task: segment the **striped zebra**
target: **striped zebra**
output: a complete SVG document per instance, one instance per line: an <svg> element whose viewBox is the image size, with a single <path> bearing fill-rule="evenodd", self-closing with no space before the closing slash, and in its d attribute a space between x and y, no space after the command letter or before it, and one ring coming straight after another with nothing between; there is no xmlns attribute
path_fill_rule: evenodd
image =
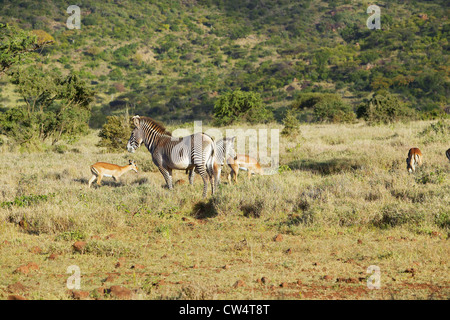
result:
<svg viewBox="0 0 450 320"><path fill-rule="evenodd" d="M446 155L450 162L450 148L446 151Z"/></svg>
<svg viewBox="0 0 450 320"><path fill-rule="evenodd" d="M134 152L143 142L151 154L153 162L164 177L169 189L173 189L172 176L172 170L188 170L193 169L200 174L204 182L203 197L207 196L207 184L209 179L211 183L212 194L214 194L217 181L217 173L213 165L216 146L214 140L209 136L203 133L195 133L192 135L181 138L172 137L171 133L165 129L162 125L147 117L141 117L137 116L132 117L135 127L127 144L127 151Z"/></svg>
<svg viewBox="0 0 450 320"><path fill-rule="evenodd" d="M236 154L234 148L235 137L230 138L226 137L217 141L216 144L215 160L214 167L215 173L217 170L217 179L216 183L218 184L220 183L220 179L222 167L225 163L226 159L230 157L235 160ZM186 173L189 174L189 183L193 186L195 171L191 169L188 170L186 170Z"/></svg>

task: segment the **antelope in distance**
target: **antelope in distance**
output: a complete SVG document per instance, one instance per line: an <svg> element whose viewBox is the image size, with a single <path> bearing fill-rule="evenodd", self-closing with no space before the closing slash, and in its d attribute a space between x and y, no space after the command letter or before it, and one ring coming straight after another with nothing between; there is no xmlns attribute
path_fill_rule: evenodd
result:
<svg viewBox="0 0 450 320"><path fill-rule="evenodd" d="M216 145L213 139L206 134L200 132L184 137L175 137L160 124L149 117L141 117L137 115L132 118L135 126L127 144L127 150L132 153L143 144L145 145L152 156L152 160L163 176L169 189L173 190L172 174L172 170L189 170L193 169L201 175L204 183L203 194L204 199L207 194L207 184L209 179L211 183L212 194L214 194L217 181L217 171L214 167Z"/></svg>
<svg viewBox="0 0 450 320"><path fill-rule="evenodd" d="M237 182L237 178L239 169L246 170L249 180L252 173L263 175L263 170L260 165L256 159L247 155L238 154L234 159L230 157L227 159L227 163L231 170L228 176L228 181L231 185L231 181L232 175L236 184Z"/></svg>
<svg viewBox="0 0 450 320"><path fill-rule="evenodd" d="M450 162L450 148L446 151L446 155Z"/></svg>
<svg viewBox="0 0 450 320"><path fill-rule="evenodd" d="M90 188L93 181L97 178L97 184L101 187L101 182L103 177L113 177L116 182L122 175L131 170L138 172L138 168L134 160L129 160L129 165L121 166L113 164L102 162L98 162L92 165L91 165L90 169L93 175L89 181L88 187Z"/></svg>
<svg viewBox="0 0 450 320"><path fill-rule="evenodd" d="M419 148L411 148L408 153L408 156L406 160L407 165L407 169L410 173L415 172L415 169L417 165L422 165L422 154Z"/></svg>

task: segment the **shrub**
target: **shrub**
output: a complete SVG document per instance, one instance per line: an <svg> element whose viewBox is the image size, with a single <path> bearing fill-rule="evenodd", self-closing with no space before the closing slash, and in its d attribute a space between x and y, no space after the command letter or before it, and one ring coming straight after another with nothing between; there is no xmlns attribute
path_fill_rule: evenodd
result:
<svg viewBox="0 0 450 320"><path fill-rule="evenodd" d="M246 121L253 123L267 122L273 120L273 113L264 106L261 96L259 94L251 92L246 92L239 90L235 90L219 97L214 106L214 117L218 125L228 125L235 122Z"/></svg>
<svg viewBox="0 0 450 320"><path fill-rule="evenodd" d="M408 224L416 225L424 222L425 218L424 213L417 210L413 207L404 208L397 204L390 204L383 207L381 211L381 217L378 221L374 221L374 225L381 228L396 227L401 225Z"/></svg>
<svg viewBox="0 0 450 320"><path fill-rule="evenodd" d="M412 120L414 117L414 111L406 106L400 99L386 91L382 91L374 95L371 99L366 102L361 104L357 111L357 117L365 119L369 125L378 124L382 123L387 124L395 122Z"/></svg>
<svg viewBox="0 0 450 320"><path fill-rule="evenodd" d="M312 110L313 114L312 120L322 122L346 123L355 121L356 116L351 106L343 101L339 95L327 93L308 93L300 94L292 104L291 108L295 110L304 110L307 112Z"/></svg>
<svg viewBox="0 0 450 320"><path fill-rule="evenodd" d="M356 116L351 106L339 99L334 100L330 100L324 99L315 105L314 110L314 114L317 121L323 122L344 123L350 123L355 121Z"/></svg>
<svg viewBox="0 0 450 320"><path fill-rule="evenodd" d="M444 120L440 120L438 121L429 125L421 132L417 135L425 142L423 143L438 142L436 141L446 142L450 133L450 123Z"/></svg>
<svg viewBox="0 0 450 320"><path fill-rule="evenodd" d="M282 131L281 132L282 135L296 135L300 133L300 123L295 114L293 110L288 110L283 120L284 127Z"/></svg>
<svg viewBox="0 0 450 320"><path fill-rule="evenodd" d="M108 151L115 152L124 150L131 133L130 120L129 116L107 116L107 122L103 126L100 132L99 131L99 136L101 139L97 145L99 147L106 147Z"/></svg>
<svg viewBox="0 0 450 320"><path fill-rule="evenodd" d="M445 180L445 171L439 168L434 171L428 171L424 170L419 173L415 178L415 179L417 183L426 184L430 183L433 184L442 184Z"/></svg>

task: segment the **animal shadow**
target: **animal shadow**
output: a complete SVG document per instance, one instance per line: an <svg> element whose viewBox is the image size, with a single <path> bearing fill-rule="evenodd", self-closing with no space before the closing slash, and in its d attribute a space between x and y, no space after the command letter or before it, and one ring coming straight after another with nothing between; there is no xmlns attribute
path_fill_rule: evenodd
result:
<svg viewBox="0 0 450 320"><path fill-rule="evenodd" d="M307 170L318 174L325 175L329 175L343 172L348 171L363 169L363 164L359 163L357 160L349 158L337 158L324 161L302 160L296 160L289 163L288 166L293 170Z"/></svg>
<svg viewBox="0 0 450 320"><path fill-rule="evenodd" d="M118 187L124 186L124 183L120 181L108 180L103 179L101 183L101 186ZM73 179L74 182L77 182L83 185L89 186L88 185L88 179L84 178L76 178L78 179ZM97 188L99 187L96 182L96 180L95 179L91 186L91 188Z"/></svg>
<svg viewBox="0 0 450 320"><path fill-rule="evenodd" d="M216 217L218 214L217 210L214 205L213 201L215 201L211 198L207 201L200 201L195 204L192 211L192 216L193 216L197 219L202 219Z"/></svg>

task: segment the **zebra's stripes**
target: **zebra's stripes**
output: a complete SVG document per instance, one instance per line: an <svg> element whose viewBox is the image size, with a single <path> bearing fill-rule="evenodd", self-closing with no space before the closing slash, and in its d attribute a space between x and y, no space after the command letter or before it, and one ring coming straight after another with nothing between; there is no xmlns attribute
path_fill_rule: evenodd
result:
<svg viewBox="0 0 450 320"><path fill-rule="evenodd" d="M216 181L218 185L220 182L220 177L223 164L224 165L227 158L231 157L234 159L236 155L234 148L235 137L227 137L222 139L221 139L216 142L215 163L215 168L217 171L217 177ZM195 174L195 170L189 169L191 170L186 170L186 173L189 174L189 182L192 186L194 180Z"/></svg>
<svg viewBox="0 0 450 320"><path fill-rule="evenodd" d="M169 189L173 189L172 174L172 170L188 170L193 169L200 174L204 182L203 197L206 197L208 179L211 183L212 192L214 195L217 176L217 170L214 170L214 158L216 147L213 139L209 136L203 133L195 133L192 135L181 138L174 138L163 126L152 119L147 117L134 116L133 120L135 127L127 144L127 151L134 152L143 142L151 154L153 161L163 176Z"/></svg>

